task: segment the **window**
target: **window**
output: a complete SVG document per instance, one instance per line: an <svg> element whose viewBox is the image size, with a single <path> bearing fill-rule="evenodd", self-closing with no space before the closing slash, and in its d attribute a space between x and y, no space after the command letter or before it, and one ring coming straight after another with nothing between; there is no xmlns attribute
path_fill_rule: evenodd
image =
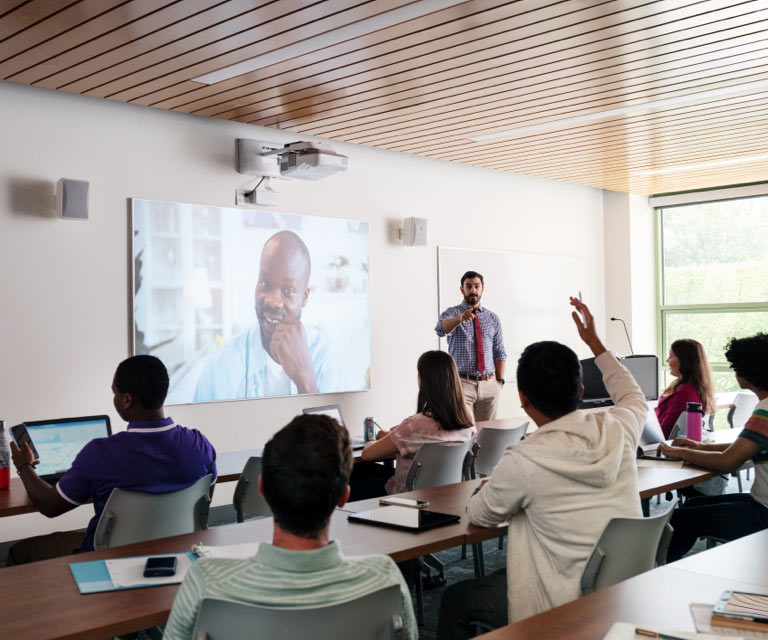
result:
<svg viewBox="0 0 768 640"><path fill-rule="evenodd" d="M714 375L717 392L736 391L738 386L725 358L724 349L729 338L746 336L762 331L768 331L768 196L754 197L658 208L659 266L659 316L662 360L666 359L670 343L679 338L695 338L704 345ZM665 364L663 377L665 386L670 378Z"/></svg>

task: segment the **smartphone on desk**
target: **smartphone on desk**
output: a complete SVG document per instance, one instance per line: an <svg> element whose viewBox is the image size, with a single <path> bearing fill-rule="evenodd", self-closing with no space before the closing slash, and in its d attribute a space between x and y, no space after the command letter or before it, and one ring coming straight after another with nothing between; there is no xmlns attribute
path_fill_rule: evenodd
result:
<svg viewBox="0 0 768 640"><path fill-rule="evenodd" d="M39 460L39 455L30 436L25 424L21 423L10 428L11 435L16 445L21 449L24 443L28 443L33 453L35 460Z"/></svg>
<svg viewBox="0 0 768 640"><path fill-rule="evenodd" d="M429 502L423 500L411 499L396 497L384 497L379 499L379 504L383 506L387 505L409 507L411 508L422 509L429 507Z"/></svg>
<svg viewBox="0 0 768 640"><path fill-rule="evenodd" d="M143 576L147 578L152 577L169 577L175 575L177 560L176 556L168 556L166 557L151 557L147 559L144 570Z"/></svg>

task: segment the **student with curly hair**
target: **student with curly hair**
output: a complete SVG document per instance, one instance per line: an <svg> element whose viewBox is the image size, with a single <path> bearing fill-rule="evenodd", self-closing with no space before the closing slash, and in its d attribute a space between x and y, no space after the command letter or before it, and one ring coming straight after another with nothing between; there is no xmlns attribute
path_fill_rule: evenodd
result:
<svg viewBox="0 0 768 640"><path fill-rule="evenodd" d="M689 551L698 537L709 536L731 540L768 528L768 334L760 333L751 337L730 340L725 353L741 388L752 390L760 400L737 440L731 444L700 443L683 438L674 440L672 446L663 444L659 447L665 454L720 473L729 473L739 468L748 460L752 459L755 465L755 480L750 494L743 493L692 498L680 509L676 509L671 522L674 532L668 554L668 561L678 560Z"/></svg>

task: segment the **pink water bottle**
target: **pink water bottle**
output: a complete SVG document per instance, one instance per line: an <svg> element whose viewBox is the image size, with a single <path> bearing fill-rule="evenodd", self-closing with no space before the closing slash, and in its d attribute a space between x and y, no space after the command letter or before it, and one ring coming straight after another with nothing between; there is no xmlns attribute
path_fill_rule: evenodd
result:
<svg viewBox="0 0 768 640"><path fill-rule="evenodd" d="M686 437L689 439L701 442L702 438L702 429L703 407L701 403L692 402L688 402L686 412Z"/></svg>
<svg viewBox="0 0 768 640"><path fill-rule="evenodd" d="M4 421L0 420L0 489L8 489L10 482L10 452L8 439Z"/></svg>

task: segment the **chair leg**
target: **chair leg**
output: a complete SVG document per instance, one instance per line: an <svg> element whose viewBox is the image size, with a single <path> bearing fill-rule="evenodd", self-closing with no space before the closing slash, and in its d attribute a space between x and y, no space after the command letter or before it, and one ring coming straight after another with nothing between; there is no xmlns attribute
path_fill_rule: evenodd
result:
<svg viewBox="0 0 768 640"><path fill-rule="evenodd" d="M460 559L464 561L467 557L467 545L462 543L461 548L461 552Z"/></svg>
<svg viewBox="0 0 768 640"><path fill-rule="evenodd" d="M483 549L481 541L480 543L473 543L472 545L473 557L475 573L475 577L481 577L485 575L484 556Z"/></svg>
<svg viewBox="0 0 768 640"><path fill-rule="evenodd" d="M743 492L742 481L741 476L741 472L740 470L735 472L736 477L737 479L739 491L740 493Z"/></svg>
<svg viewBox="0 0 768 640"><path fill-rule="evenodd" d="M504 548L504 536L500 536L498 539L498 550L503 550Z"/></svg>

